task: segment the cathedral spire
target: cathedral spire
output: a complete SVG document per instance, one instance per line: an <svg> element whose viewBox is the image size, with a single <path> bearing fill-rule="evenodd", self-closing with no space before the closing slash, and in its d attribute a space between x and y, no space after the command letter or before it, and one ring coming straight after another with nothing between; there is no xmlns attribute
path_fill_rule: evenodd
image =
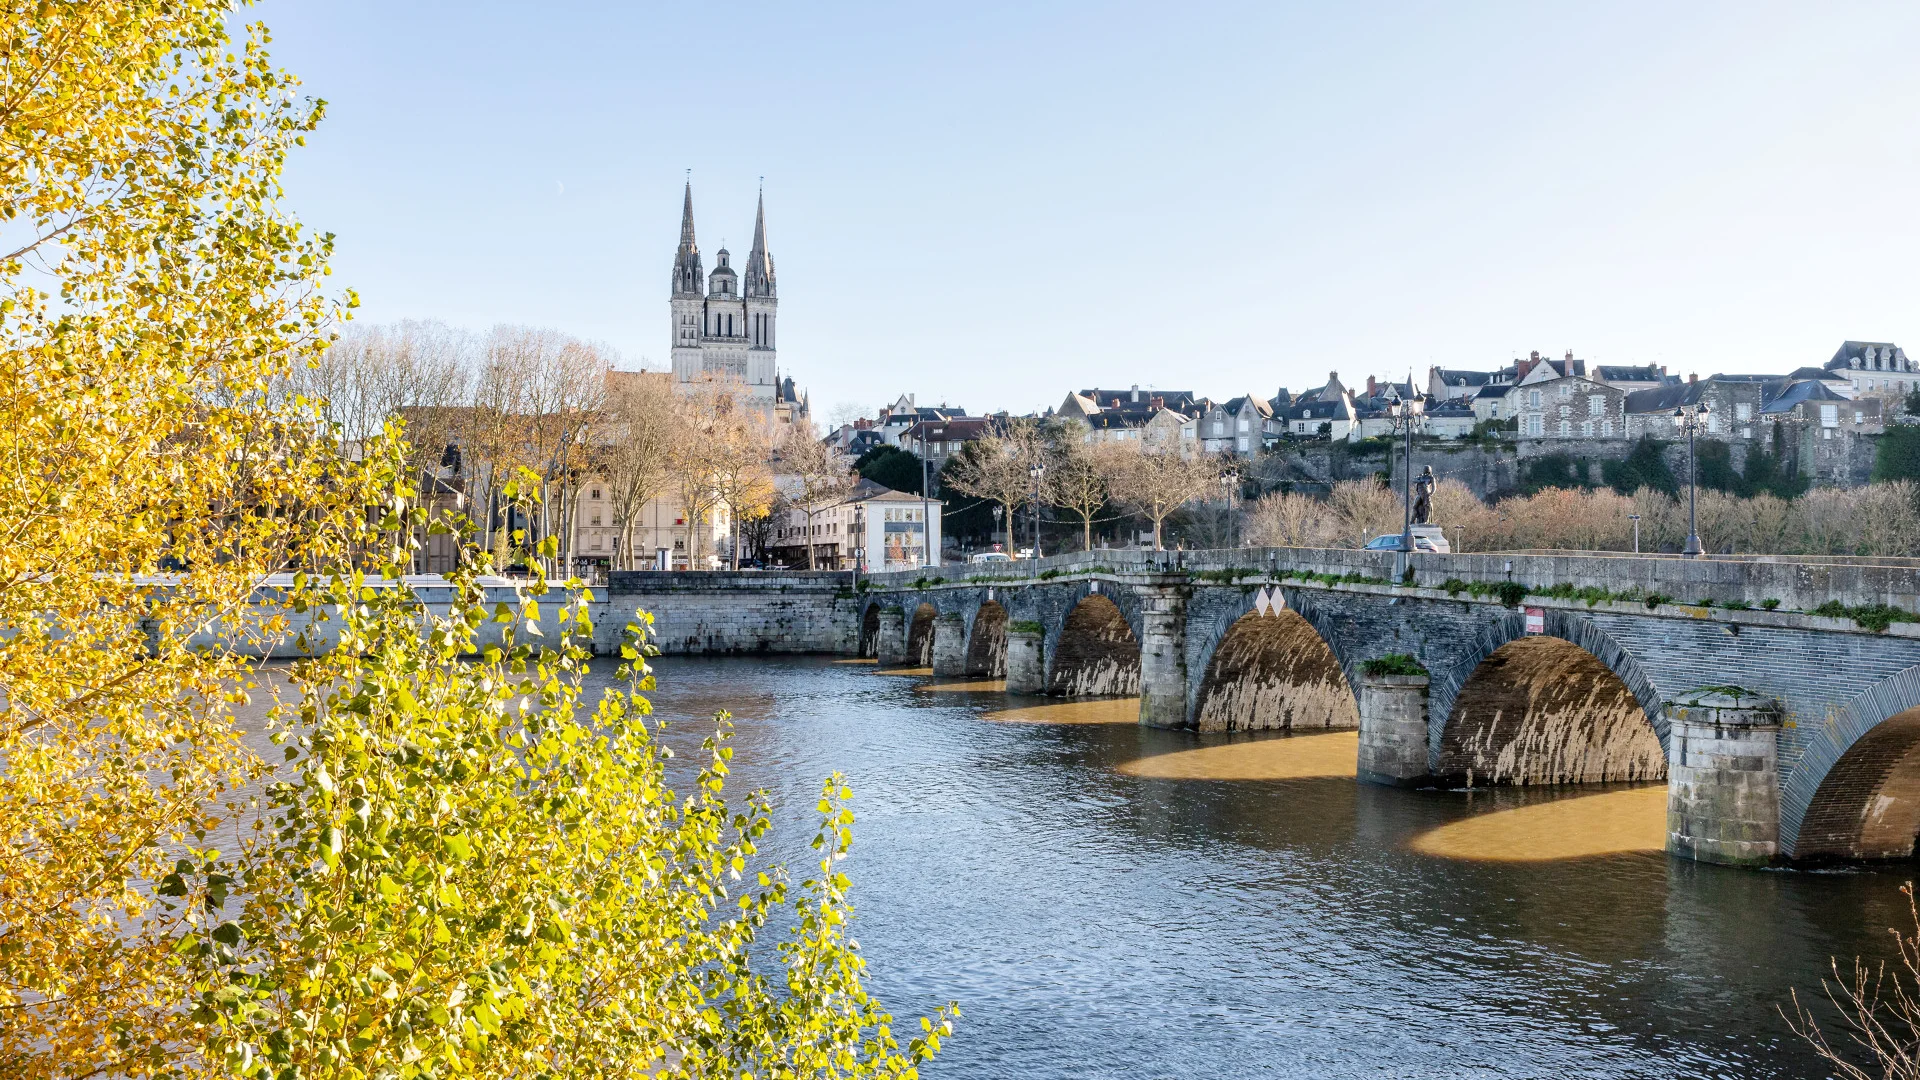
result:
<svg viewBox="0 0 1920 1080"><path fill-rule="evenodd" d="M752 244L745 268L744 295L751 297L762 297L771 298L776 296L775 274L772 261L766 247L764 213L764 194L762 189L756 211L756 219Z"/></svg>
<svg viewBox="0 0 1920 1080"><path fill-rule="evenodd" d="M680 238L674 265L672 291L674 296L697 297L704 293L704 275L695 236L690 179L686 183L683 207L683 215Z"/></svg>

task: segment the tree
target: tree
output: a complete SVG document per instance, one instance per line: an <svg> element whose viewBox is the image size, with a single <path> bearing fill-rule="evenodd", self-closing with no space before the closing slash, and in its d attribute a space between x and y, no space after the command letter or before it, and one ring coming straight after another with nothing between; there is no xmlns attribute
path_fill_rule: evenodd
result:
<svg viewBox="0 0 1920 1080"><path fill-rule="evenodd" d="M687 800L666 789L638 695L614 692L582 716L580 636L532 649L507 625L534 617L545 583L504 612L479 603L486 553L472 550L446 614L427 614L401 580L427 520L396 425L353 455L310 399L283 393L288 368L315 359L344 310L317 289L329 253L278 205L283 156L320 117L264 53L264 27L230 50L228 5L181 0L167 5L18 5L1 24L9 94L0 110L0 206L20 241L0 258L0 562L0 884L0 1074L23 1077L500 1075L910 1075L948 1032L944 1016L905 1048L895 1044L846 933L847 789L836 779L824 793L819 872L792 890L754 847L769 828L762 804L725 805L723 742ZM303 618L343 620L341 646L292 670L301 697L282 732L292 754L270 768L237 739L230 708L253 689L241 647L285 642L286 619L244 619L265 574L290 570L283 598ZM791 923L796 931L770 951L760 928ZM578 595L565 603L571 630L588 633ZM504 645L480 645L480 627L499 618Z"/></svg>
<svg viewBox="0 0 1920 1080"><path fill-rule="evenodd" d="M851 493L855 483L851 460L843 451L806 433L797 433L787 441L781 457L783 469L797 481L797 489L793 495L794 508L804 516L807 541L807 569L816 569L814 536L812 532L813 517L818 511L841 501Z"/></svg>
<svg viewBox="0 0 1920 1080"><path fill-rule="evenodd" d="M646 504L669 489L677 420L670 374L651 372L610 373L603 419L603 436L596 448L599 468L609 490L610 510L618 530L614 565L626 569L634 569L633 537Z"/></svg>
<svg viewBox="0 0 1920 1080"><path fill-rule="evenodd" d="M1909 480L1920 481L1920 425L1910 424L1890 425L1875 441L1875 457L1872 476L1875 481Z"/></svg>
<svg viewBox="0 0 1920 1080"><path fill-rule="evenodd" d="M968 441L943 474L956 492L997 502L1003 509L1010 550L1014 507L1033 498L1035 484L1030 469L1045 458L1044 442L1036 425L1028 421L1017 420L1010 423L1005 434Z"/></svg>
<svg viewBox="0 0 1920 1080"><path fill-rule="evenodd" d="M1212 455L1183 455L1176 446L1128 442L1114 444L1114 452L1104 459L1109 469L1109 484L1115 501L1147 518L1152 524L1155 550L1162 550L1163 524L1169 516L1192 501L1205 497L1217 488L1223 464Z"/></svg>
<svg viewBox="0 0 1920 1080"><path fill-rule="evenodd" d="M893 490L923 495L924 470L921 458L909 451L893 446L882 445L873 448L862 454L854 464L860 476Z"/></svg>
<svg viewBox="0 0 1920 1080"><path fill-rule="evenodd" d="M1110 465L1103 459L1111 455L1110 444L1094 444L1087 441L1087 428L1083 421L1074 420L1065 423L1053 441L1053 451L1046 475L1047 495L1052 503L1070 511L1081 520L1083 527L1083 550L1091 550L1091 523L1108 501Z"/></svg>
<svg viewBox="0 0 1920 1080"><path fill-rule="evenodd" d="M283 393L285 373L318 357L349 297L328 297L319 287L332 246L290 217L277 198L284 157L321 118L320 105L299 99L296 80L271 66L259 26L234 48L225 4L184 1L162 5L11 5L0 25L6 89L0 108L0 372L0 621L0 762L0 1015L0 1072L10 1076L149 1075L169 1068L197 1046L189 1012L202 989L175 949L191 914L153 892L182 863L205 865L225 795L263 771L234 733L230 706L247 691L250 665L235 648L196 638L218 624L242 640L277 629L220 622L245 605L266 573L345 559L361 507L388 503L341 454L338 437L312 407Z"/></svg>

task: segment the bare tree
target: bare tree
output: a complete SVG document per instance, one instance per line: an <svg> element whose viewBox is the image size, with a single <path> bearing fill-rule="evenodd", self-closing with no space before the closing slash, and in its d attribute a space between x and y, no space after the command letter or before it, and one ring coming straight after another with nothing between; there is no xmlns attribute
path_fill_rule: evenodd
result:
<svg viewBox="0 0 1920 1080"><path fill-rule="evenodd" d="M1070 511L1081 520L1083 528L1083 550L1091 550L1091 523L1108 501L1110 467L1104 459L1111 455L1110 444L1089 442L1087 424L1076 419L1065 421L1053 435L1051 460L1046 471L1047 493L1052 504Z"/></svg>
<svg viewBox="0 0 1920 1080"><path fill-rule="evenodd" d="M1792 992L1793 1015L1780 1010L1789 1027L1826 1062L1835 1076L1850 1080L1912 1080L1920 1077L1920 911L1915 908L1912 882L1900 887L1908 902L1908 917L1914 927L1913 934L1891 929L1898 951L1898 965L1891 967L1884 962L1871 966L1856 957L1850 977L1841 974L1837 961L1830 961L1832 979L1822 979L1822 995L1839 1018L1838 1023L1853 1047L1849 1053L1833 1047L1812 1011Z"/></svg>
<svg viewBox="0 0 1920 1080"><path fill-rule="evenodd" d="M954 491L997 502L1002 506L1011 550L1014 507L1033 498L1034 481L1029 469L1046 458L1045 443L1036 425L1030 421L1016 420L1010 423L1005 434L970 441L946 471L945 481Z"/></svg>
<svg viewBox="0 0 1920 1080"><path fill-rule="evenodd" d="M781 461L785 472L795 478L797 485L792 497L792 508L804 516L807 541L807 566L810 571L816 568L814 537L812 531L813 516L820 510L840 502L852 491L857 481L852 466L852 459L842 451L805 433L795 432L782 450Z"/></svg>
<svg viewBox="0 0 1920 1080"><path fill-rule="evenodd" d="M596 448L599 469L609 488L610 508L617 531L614 565L624 569L634 569L633 537L646 504L670 488L678 417L676 413L670 374L651 372L609 372L601 435Z"/></svg>
<svg viewBox="0 0 1920 1080"><path fill-rule="evenodd" d="M1115 443L1116 452L1105 459L1109 466L1109 482L1116 501L1148 519L1152 523L1155 550L1163 550L1163 529L1166 519L1181 508L1216 489L1222 470L1222 463L1213 455L1183 455L1176 446L1147 443Z"/></svg>

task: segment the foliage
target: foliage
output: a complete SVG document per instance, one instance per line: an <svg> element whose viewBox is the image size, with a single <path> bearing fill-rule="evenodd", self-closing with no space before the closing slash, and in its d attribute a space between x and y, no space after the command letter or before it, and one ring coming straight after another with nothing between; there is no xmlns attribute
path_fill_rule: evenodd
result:
<svg viewBox="0 0 1920 1080"><path fill-rule="evenodd" d="M1888 425L1887 430L1875 441L1875 458L1872 476L1875 481L1897 481L1920 482L1920 425L1910 424Z"/></svg>
<svg viewBox="0 0 1920 1080"><path fill-rule="evenodd" d="M1103 459L1114 502L1144 517L1152 524L1155 550L1163 549L1163 528L1167 518L1188 504L1217 491L1223 468L1220 460L1210 455L1183 453L1178 446L1132 442L1114 443Z"/></svg>
<svg viewBox="0 0 1920 1080"><path fill-rule="evenodd" d="M1760 603L1760 607L1765 610L1772 611L1776 609L1781 605L1781 601L1777 598L1765 598Z"/></svg>
<svg viewBox="0 0 1920 1080"><path fill-rule="evenodd" d="M674 391L667 373L624 373L609 379L604 420L606 438L596 451L598 472L608 486L609 508L618 530L612 562L617 569L635 569L640 555L634 549L635 533L647 503L671 489L674 457L680 443L676 436L678 416Z"/></svg>
<svg viewBox="0 0 1920 1080"><path fill-rule="evenodd" d="M1527 594L1527 589L1523 584L1509 581L1494 584L1494 594L1504 606L1512 607L1520 604Z"/></svg>
<svg viewBox="0 0 1920 1080"><path fill-rule="evenodd" d="M891 445L880 445L864 451L854 463L854 467L862 478L870 480L892 490L917 494L923 493L924 471L921 458L909 451Z"/></svg>
<svg viewBox="0 0 1920 1080"><path fill-rule="evenodd" d="M1577 459L1567 453L1559 452L1544 455L1528 460L1521 469L1522 490L1530 494L1545 488L1561 488L1592 487L1591 463L1585 456Z"/></svg>
<svg viewBox="0 0 1920 1080"><path fill-rule="evenodd" d="M191 990L173 948L182 915L156 905L150 888L180 859L205 862L222 795L258 775L259 765L237 745L230 708L246 694L246 663L236 648L277 628L225 623L267 572L346 556L348 519L381 500L337 454L310 408L276 393L275 375L316 355L339 303L319 292L331 241L307 234L276 202L283 159L322 115L268 59L261 27L238 46L228 37L226 4L183 2L163 5L11 4L0 26L7 95L0 123L0 459L8 470L0 491L0 682L6 698L0 725L0 1074L22 1077L152 1073L167 1068L190 1036L181 1004Z"/></svg>
<svg viewBox="0 0 1920 1080"><path fill-rule="evenodd" d="M1009 623L1007 628L1009 633L1038 634L1044 632L1044 628L1040 622L1033 620L1014 620Z"/></svg>
<svg viewBox="0 0 1920 1080"><path fill-rule="evenodd" d="M532 1067L559 1076L907 1075L937 1049L950 1020L930 1021L903 1051L862 982L864 963L847 938L847 881L835 866L851 844L845 782L831 777L820 800L817 872L793 890L778 869L753 865L770 820L761 797L735 808L723 798L731 753L724 714L688 798L665 787L665 752L645 728L647 676L639 627L628 628L626 688L603 694L589 715L582 705L588 594L554 598L559 636L535 646L518 629L539 623L546 588L537 581L518 603L487 610L472 574L458 574L450 613L426 619L410 593L361 575L331 575L303 602L343 613L340 647L293 669L298 697L278 733L292 763L266 791L255 834L237 863L238 905L207 904L208 918L182 943L209 988L195 1013L211 1053L244 1076L513 1075ZM199 901L212 881L183 863L174 892ZM787 938L762 962L764 932L774 920L792 920Z"/></svg>
<svg viewBox="0 0 1920 1080"><path fill-rule="evenodd" d="M1366 660L1363 664L1364 673L1371 677L1398 676L1424 676L1428 674L1428 669L1410 654L1396 653Z"/></svg>
<svg viewBox="0 0 1920 1080"><path fill-rule="evenodd" d="M1643 435L1625 460L1603 462L1602 473L1605 482L1621 495L1631 495L1645 488L1673 496L1677 494L1679 485L1665 461L1665 442Z"/></svg>
<svg viewBox="0 0 1920 1080"><path fill-rule="evenodd" d="M1873 604L1850 606L1836 600L1830 600L1810 610L1810 614L1832 618L1849 618L1862 628L1878 633L1884 632L1894 623L1920 622L1920 616L1902 609L1879 603Z"/></svg>

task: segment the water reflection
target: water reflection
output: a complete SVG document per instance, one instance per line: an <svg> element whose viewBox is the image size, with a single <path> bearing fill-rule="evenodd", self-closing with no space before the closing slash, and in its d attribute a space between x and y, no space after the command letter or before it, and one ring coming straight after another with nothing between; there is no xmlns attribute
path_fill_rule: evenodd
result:
<svg viewBox="0 0 1920 1080"><path fill-rule="evenodd" d="M985 719L998 722L1051 725L1139 725L1140 700L1137 696L1064 700L1047 698L1009 698L1005 700L1028 702L1009 708L993 709L984 713Z"/></svg>
<svg viewBox="0 0 1920 1080"><path fill-rule="evenodd" d="M930 667L897 667L877 669L867 674L887 676L931 677L934 673Z"/></svg>
<svg viewBox="0 0 1920 1080"><path fill-rule="evenodd" d="M1410 848L1421 854L1456 859L1521 862L1560 860L1663 850L1666 836L1667 789L1664 783L1558 798L1477 814L1424 832L1411 839Z"/></svg>
<svg viewBox="0 0 1920 1080"><path fill-rule="evenodd" d="M1167 779L1212 780L1278 780L1355 777L1358 745L1357 731L1314 734L1247 739L1150 756L1120 765L1118 771L1127 775Z"/></svg>
<svg viewBox="0 0 1920 1080"><path fill-rule="evenodd" d="M923 683L914 688L917 692L930 693L1000 693L1004 691L1005 679L975 679L960 681Z"/></svg>

